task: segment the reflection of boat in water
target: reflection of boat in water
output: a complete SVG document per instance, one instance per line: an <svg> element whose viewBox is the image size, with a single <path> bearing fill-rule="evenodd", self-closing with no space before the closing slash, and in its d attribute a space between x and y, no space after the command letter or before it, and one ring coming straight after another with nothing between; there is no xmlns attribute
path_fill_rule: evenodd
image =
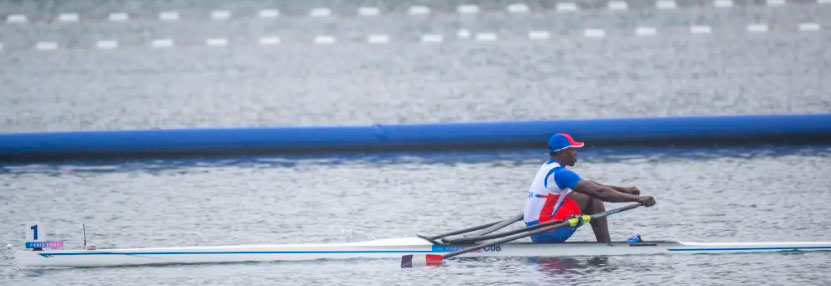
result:
<svg viewBox="0 0 831 286"><path fill-rule="evenodd" d="M576 270L580 270L592 268L604 267L608 267L609 257L607 256L594 256L590 257L581 258L575 257L534 257L528 258L528 261L534 264L538 265L539 270L544 273L553 274L557 274L567 272L572 272Z"/></svg>

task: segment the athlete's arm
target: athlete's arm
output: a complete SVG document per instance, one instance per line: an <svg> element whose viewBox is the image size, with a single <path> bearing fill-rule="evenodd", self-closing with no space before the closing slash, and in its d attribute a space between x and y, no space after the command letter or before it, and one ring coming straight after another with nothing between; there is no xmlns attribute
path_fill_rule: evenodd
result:
<svg viewBox="0 0 831 286"><path fill-rule="evenodd" d="M613 189L616 191L628 194L636 195L640 195L640 190L636 187L622 187L618 186L601 184L602 185Z"/></svg>
<svg viewBox="0 0 831 286"><path fill-rule="evenodd" d="M585 194L599 199L606 202L637 202L642 204L645 206L651 206L655 204L654 198L650 196L640 196L618 191L608 186L589 180L580 180L572 189L573 191Z"/></svg>

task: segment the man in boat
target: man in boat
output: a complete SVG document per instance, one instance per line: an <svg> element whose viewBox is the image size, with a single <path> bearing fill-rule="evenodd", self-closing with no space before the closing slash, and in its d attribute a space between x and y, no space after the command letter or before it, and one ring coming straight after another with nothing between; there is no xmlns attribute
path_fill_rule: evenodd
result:
<svg viewBox="0 0 831 286"><path fill-rule="evenodd" d="M654 198L650 196L641 196L638 187L622 187L602 184L594 181L581 179L575 172L565 168L575 164L577 160L577 148L583 147L585 143L576 141L569 135L563 133L559 133L550 137L548 143L550 159L541 166L530 187L524 213L524 220L527 226L531 226L553 220L564 220L574 215L599 213L606 211L603 202L637 202L649 207L655 204ZM548 232L531 236L532 242L565 242L575 231L577 227L564 227ZM590 223L598 242L611 242L606 218L592 219Z"/></svg>

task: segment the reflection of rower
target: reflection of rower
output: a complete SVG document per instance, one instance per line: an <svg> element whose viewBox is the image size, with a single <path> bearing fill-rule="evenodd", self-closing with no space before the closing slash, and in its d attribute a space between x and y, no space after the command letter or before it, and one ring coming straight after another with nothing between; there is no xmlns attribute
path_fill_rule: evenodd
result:
<svg viewBox="0 0 831 286"><path fill-rule="evenodd" d="M559 133L550 137L548 144L551 158L541 166L530 187L524 213L524 220L527 226L539 224L554 220L564 220L573 215L580 215L584 211L588 213L598 213L606 211L602 202L638 202L646 206L651 206L655 204L654 198L650 196L640 196L640 190L635 187L621 187L601 184L595 181L583 180L574 172L564 167L569 166L574 166L577 160L577 148L583 147L584 143L575 141L569 134ZM561 227L555 230L531 236L532 242L564 242L573 234L577 227ZM606 217L591 220L591 225L598 242L611 242Z"/></svg>

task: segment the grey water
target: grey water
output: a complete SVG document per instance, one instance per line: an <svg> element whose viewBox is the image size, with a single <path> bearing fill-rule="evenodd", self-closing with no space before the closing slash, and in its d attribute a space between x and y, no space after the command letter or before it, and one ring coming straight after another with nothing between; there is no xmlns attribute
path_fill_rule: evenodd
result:
<svg viewBox="0 0 831 286"><path fill-rule="evenodd" d="M223 127L339 125L544 119L737 114L824 113L831 111L831 49L831 5L808 1L790 1L780 6L767 6L764 1L736 1L733 7L721 8L708 1L679 1L676 9L657 9L652 1L628 1L627 11L608 10L606 1L578 1L579 12L559 12L554 1L528 1L529 14L508 13L505 1L480 1L480 14L458 15L455 1L292 1L165 1L0 1L0 16L27 14L27 23L0 22L0 132L24 132ZM322 261L70 269L33 269L18 267L7 244L20 248L29 224L39 222L49 238L66 240L71 249L82 245L81 223L86 225L89 242L100 247L128 247L349 241L437 233L510 216L519 211L534 172L546 157L545 150L497 150L441 153L403 153L55 163L0 164L0 285L315 284L379 285L398 284L646 285L830 284L831 256L828 252L696 255L453 260L438 268L401 270L394 260ZM585 148L575 169L585 179L637 187L657 198L657 205L611 217L613 239L623 239L638 233L648 240L715 241L830 241L828 211L831 156L829 145L677 148ZM382 15L361 17L354 12L361 6L378 6ZM430 15L411 16L406 11L412 5L430 6ZM158 12L178 11L182 18L174 22L158 20ZM331 8L331 17L308 17L310 8ZM230 10L230 20L211 20L213 10ZM79 13L79 22L59 22L59 13ZM280 9L277 19L259 18L261 9ZM128 12L129 21L108 21L108 13ZM711 26L711 34L691 34L691 25ZM366 43L366 36L388 35L389 43ZM572 240L592 240L591 230L581 228ZM584 29L603 29L604 38L584 37ZM529 31L549 31L550 39L529 39ZM655 27L657 35L637 36L637 27ZM313 44L320 34L337 38L334 44ZM97 49L97 41L117 41L117 49ZM208 38L227 38L227 46L207 46ZM420 41L426 34L443 36L441 44ZM261 37L280 37L279 45L260 45ZM152 47L157 39L172 39L172 47ZM767 24L766 33L747 30L750 24ZM55 42L56 50L37 50L40 42ZM817 23L819 30L799 29L804 23ZM484 34L496 34L494 41L478 40Z"/></svg>

